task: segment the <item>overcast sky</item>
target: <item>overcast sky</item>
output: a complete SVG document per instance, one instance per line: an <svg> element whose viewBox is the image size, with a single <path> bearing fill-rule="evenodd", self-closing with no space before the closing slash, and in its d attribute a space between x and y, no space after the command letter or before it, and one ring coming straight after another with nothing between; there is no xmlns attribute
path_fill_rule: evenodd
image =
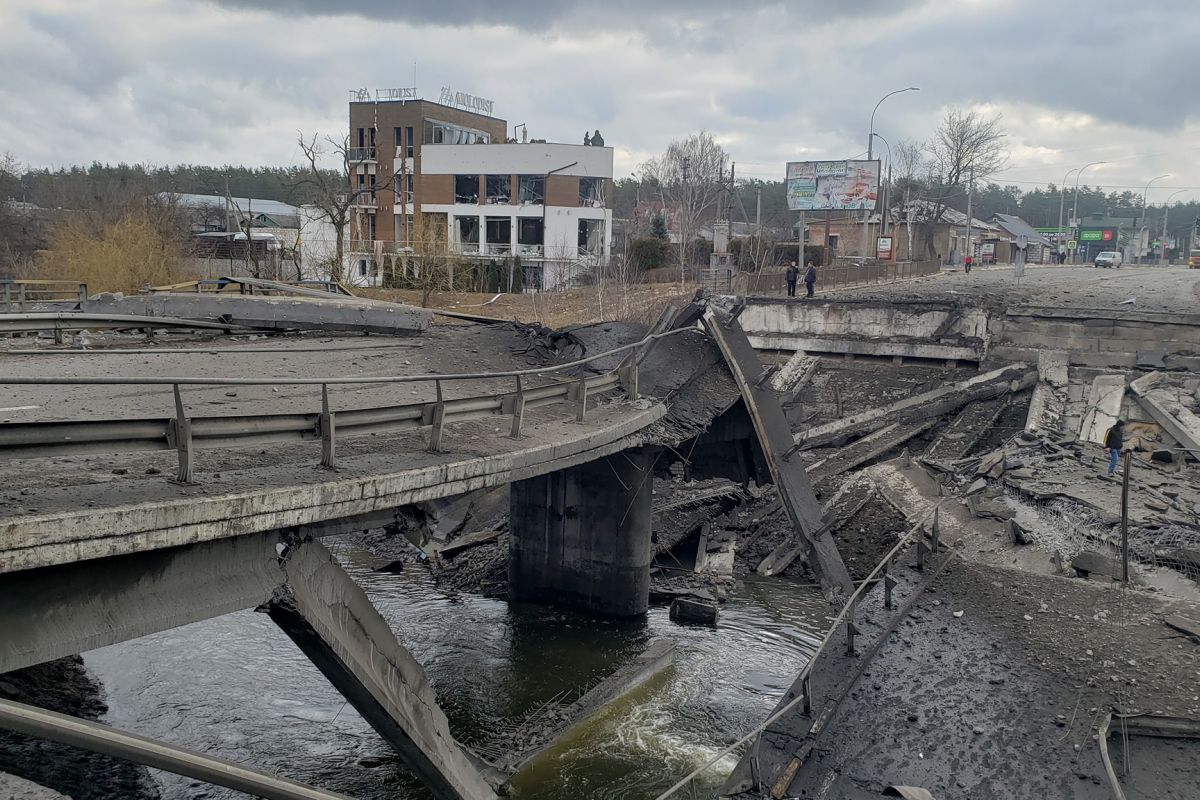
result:
<svg viewBox="0 0 1200 800"><path fill-rule="evenodd" d="M878 110L874 129L891 142L928 137L948 107L1003 114L1011 155L1009 168L996 179L1025 186L1061 180L1065 172L1093 160L1111 162L1086 171L1085 183L1140 189L1150 177L1172 172L1151 191L1151 202L1162 202L1171 188L1192 187L1178 198L1200 197L1200 92L1195 85L1200 16L1195 0L794 0L779 2L692 0L513 0L337 0L0 0L0 148L35 166L99 162L297 164L296 131L342 133L346 127L348 89L411 86L435 101L442 86L495 99L494 114L552 141L581 142L584 131L599 128L615 152L618 175L628 174L671 141L703 128L714 133L737 162L739 175L779 179L785 160L852 157L865 152L869 117L876 100L893 89L916 85L921 90L890 97Z"/></svg>

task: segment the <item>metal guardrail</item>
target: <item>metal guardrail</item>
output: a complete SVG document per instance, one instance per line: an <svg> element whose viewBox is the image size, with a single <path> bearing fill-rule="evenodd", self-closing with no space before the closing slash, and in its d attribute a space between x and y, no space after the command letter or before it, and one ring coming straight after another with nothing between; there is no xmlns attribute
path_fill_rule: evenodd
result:
<svg viewBox="0 0 1200 800"><path fill-rule="evenodd" d="M684 328L649 335L638 341L567 363L542 367L494 372L366 377L295 378L213 378L190 376L117 377L8 376L0 379L0 385L172 385L175 413L173 417L115 420L90 420L0 424L0 459L34 458L107 452L178 451L177 482L193 482L193 451L285 441L322 441L322 466L334 467L338 435L364 435L417 427L431 427L428 450L439 453L446 423L492 416L513 416L509 437L520 438L527 409L564 402L575 405L577 422L585 422L589 397L619 388L630 399L638 399L638 372L641 348L658 339L698 329ZM187 417L180 387L190 385L223 386L248 385L320 385L322 410L310 413L201 417ZM374 408L333 411L329 398L330 385L434 382L437 400ZM576 367L622 353L630 353L617 367L598 375L533 387L526 386L525 379ZM447 400L442 387L446 382L513 378L515 391Z"/></svg>
<svg viewBox="0 0 1200 800"><path fill-rule="evenodd" d="M319 789L232 762L116 729L97 723L6 700L0 700L0 727L5 729L130 761L271 800L351 800L348 796Z"/></svg>
<svg viewBox="0 0 1200 800"><path fill-rule="evenodd" d="M88 297L87 284L83 282L50 280L21 280L0 280L0 311L5 313L22 312L33 306L51 302L60 303L64 302L79 303L81 309L85 309Z"/></svg>
<svg viewBox="0 0 1200 800"><path fill-rule="evenodd" d="M801 691L785 705L740 739L656 797L656 800L666 800L687 786L695 797L695 779L727 756L756 737L756 748L764 731L798 706L803 706L803 713L812 716L816 707L811 684L812 673L820 657L826 653L840 632L845 635L847 653L853 654L855 638L859 631L855 623L855 611L864 593L882 579L884 587L884 604L886 609L893 609L892 591L898 583L892 575L892 566L896 558L915 541L917 548L917 567L923 571L927 555L938 552L940 546L937 520L938 508L913 525L860 584L841 609L818 646L793 683L800 682ZM933 520L931 543L925 544L924 527L929 520ZM756 767L753 771L756 784L759 778Z"/></svg>

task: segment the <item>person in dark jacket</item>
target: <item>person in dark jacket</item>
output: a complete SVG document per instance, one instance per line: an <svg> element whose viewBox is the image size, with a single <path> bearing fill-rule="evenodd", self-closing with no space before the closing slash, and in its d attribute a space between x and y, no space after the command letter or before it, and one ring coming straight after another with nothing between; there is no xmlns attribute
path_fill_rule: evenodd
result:
<svg viewBox="0 0 1200 800"><path fill-rule="evenodd" d="M1104 446L1108 448L1109 454L1108 469L1107 473L1108 477L1114 477L1117 465L1123 445L1123 434L1125 421L1118 419L1105 435L1104 442Z"/></svg>
<svg viewBox="0 0 1200 800"><path fill-rule="evenodd" d="M791 262L785 273L785 277L787 288L787 296L792 297L796 297L796 288L799 271L795 262Z"/></svg>
<svg viewBox="0 0 1200 800"><path fill-rule="evenodd" d="M814 296L814 288L817 277L817 272L813 261L807 262L807 268L805 273L806 297L811 298Z"/></svg>

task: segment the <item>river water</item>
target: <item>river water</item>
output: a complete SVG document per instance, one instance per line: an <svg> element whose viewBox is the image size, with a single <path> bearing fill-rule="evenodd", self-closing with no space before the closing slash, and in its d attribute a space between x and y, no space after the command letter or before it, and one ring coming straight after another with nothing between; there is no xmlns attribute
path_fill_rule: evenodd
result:
<svg viewBox="0 0 1200 800"><path fill-rule="evenodd" d="M817 591L778 579L750 579L722 609L719 628L683 627L668 621L666 608L656 608L637 621L601 621L542 607L511 607L503 601L438 591L425 570L411 565L400 575L370 571L366 555L341 544L336 548L345 565L429 674L458 739L479 745L527 712L565 693L571 698L659 637L677 641L675 666L610 709L515 777L511 795L525 800L648 799L711 758L764 719L816 647L829 610ZM109 724L248 764L365 800L429 798L385 744L265 615L247 610L90 652L84 661L107 689ZM239 793L155 771L164 798L242 798ZM735 762L730 756L713 769L709 784L718 785Z"/></svg>

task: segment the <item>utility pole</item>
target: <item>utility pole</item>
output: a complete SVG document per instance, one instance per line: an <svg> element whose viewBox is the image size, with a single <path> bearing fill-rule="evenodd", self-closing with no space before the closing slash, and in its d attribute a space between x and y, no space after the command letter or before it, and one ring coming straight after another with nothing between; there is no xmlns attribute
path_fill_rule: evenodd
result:
<svg viewBox="0 0 1200 800"><path fill-rule="evenodd" d="M974 167L972 166L969 172L968 201L966 214L967 218L966 243L965 244L966 255L963 257L971 257L973 262L973 249L971 241L972 234L973 210L973 197Z"/></svg>
<svg viewBox="0 0 1200 800"><path fill-rule="evenodd" d="M682 191L682 202L679 210L680 218L680 240L681 250L680 254L681 266L681 286L686 283L687 247L688 243L686 230L687 226L687 210L688 206L690 157L686 156L683 158L682 171L683 184Z"/></svg>

